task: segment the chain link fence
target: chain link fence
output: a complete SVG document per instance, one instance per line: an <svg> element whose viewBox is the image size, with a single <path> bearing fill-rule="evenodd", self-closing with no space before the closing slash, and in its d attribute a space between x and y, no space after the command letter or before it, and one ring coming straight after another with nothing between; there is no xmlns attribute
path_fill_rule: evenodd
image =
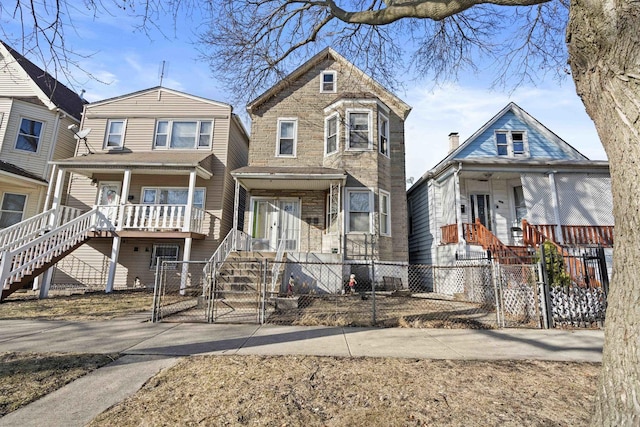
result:
<svg viewBox="0 0 640 427"><path fill-rule="evenodd" d="M158 265L153 316L154 321L193 321L220 323L265 323L283 325L305 325L407 327L478 328L514 327L541 327L544 309L540 305L536 265L502 266L486 260L459 261L453 266L412 265L376 262L357 262L327 263L298 261L275 264L268 259L254 260L234 259L218 266L203 262L163 261Z"/></svg>

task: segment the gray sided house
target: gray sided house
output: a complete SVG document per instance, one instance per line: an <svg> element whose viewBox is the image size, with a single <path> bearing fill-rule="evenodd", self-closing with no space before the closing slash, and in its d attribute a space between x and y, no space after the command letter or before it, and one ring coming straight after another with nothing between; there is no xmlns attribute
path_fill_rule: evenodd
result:
<svg viewBox="0 0 640 427"><path fill-rule="evenodd" d="M252 119L251 143L248 166L234 170L231 174L248 193L244 231L250 236L254 250L275 252L281 246L291 258L303 256L331 262L375 260L408 263L405 185L405 150L404 123L411 108L401 100L333 50L327 47L248 105L247 109Z"/></svg>
<svg viewBox="0 0 640 427"><path fill-rule="evenodd" d="M558 248L600 246L611 248L613 244L613 213L608 162L590 160L539 122L515 103L510 103L463 143L459 144L457 134L450 134L450 152L444 159L420 178L407 192L409 211L409 257L412 264L454 265L457 258L468 258L491 251L496 258L523 259L545 239L554 242Z"/></svg>
<svg viewBox="0 0 640 427"><path fill-rule="evenodd" d="M73 155L76 143L72 133L67 131L68 125L79 125L84 102L81 97L6 44L0 41L0 229L6 229L43 211L48 195L47 191L51 168L48 161L69 157ZM7 240L0 238L0 248L11 241Z"/></svg>

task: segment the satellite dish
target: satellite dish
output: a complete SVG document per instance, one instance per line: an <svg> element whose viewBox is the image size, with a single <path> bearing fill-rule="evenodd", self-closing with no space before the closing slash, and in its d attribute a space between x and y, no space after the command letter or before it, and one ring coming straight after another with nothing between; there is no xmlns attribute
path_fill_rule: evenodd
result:
<svg viewBox="0 0 640 427"><path fill-rule="evenodd" d="M88 136L92 129L90 128L86 128L82 130L74 134L77 139L84 139Z"/></svg>

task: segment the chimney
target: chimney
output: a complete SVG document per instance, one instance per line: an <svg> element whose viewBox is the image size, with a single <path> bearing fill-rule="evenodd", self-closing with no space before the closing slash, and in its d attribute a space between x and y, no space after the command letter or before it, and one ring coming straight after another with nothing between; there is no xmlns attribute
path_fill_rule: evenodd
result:
<svg viewBox="0 0 640 427"><path fill-rule="evenodd" d="M459 135L457 132L453 132L448 135L449 137L449 153L450 153L459 147Z"/></svg>

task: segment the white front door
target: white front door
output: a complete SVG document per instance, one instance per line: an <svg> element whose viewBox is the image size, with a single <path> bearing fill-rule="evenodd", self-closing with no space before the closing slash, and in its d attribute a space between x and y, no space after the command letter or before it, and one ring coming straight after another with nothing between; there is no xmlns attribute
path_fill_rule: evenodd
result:
<svg viewBox="0 0 640 427"><path fill-rule="evenodd" d="M115 224L117 216L120 197L121 182L101 182L99 185L97 203L100 207L100 211L110 220L112 224Z"/></svg>
<svg viewBox="0 0 640 427"><path fill-rule="evenodd" d="M298 250L300 210L300 201L297 199L258 199L252 198L252 226L253 250L276 251L282 240L285 240L285 250L293 251Z"/></svg>

